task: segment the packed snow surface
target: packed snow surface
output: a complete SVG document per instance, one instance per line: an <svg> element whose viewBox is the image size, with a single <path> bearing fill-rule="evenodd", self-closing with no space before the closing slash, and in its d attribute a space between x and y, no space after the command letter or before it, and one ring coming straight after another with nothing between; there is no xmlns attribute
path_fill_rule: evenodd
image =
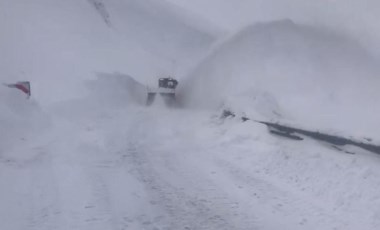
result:
<svg viewBox="0 0 380 230"><path fill-rule="evenodd" d="M27 230L109 230L232 230L313 229L376 230L380 224L380 156L351 146L349 154L337 150L334 146L309 139L294 141L270 135L266 127L261 124L249 121L243 123L238 117L243 115L258 120L289 123L318 130L331 130L347 136L369 137L379 141L377 130L379 71L377 61L358 43L346 35L324 28L297 24L288 20L254 24L233 35L215 42L222 33L208 22L166 1L148 0L92 0L80 1L36 0L0 1L0 67L2 84L29 79L32 83L31 99L16 89L0 86L0 230ZM166 108L163 100L158 100L150 107L145 107L147 86L155 85L158 76L171 74L181 79L178 90L179 108ZM221 118L222 109L229 109L240 116L234 118Z"/></svg>
<svg viewBox="0 0 380 230"><path fill-rule="evenodd" d="M295 142L268 135L265 127L254 123L242 123L237 119L222 120L208 111L170 110L158 107L148 108L115 104L86 112L80 109L82 104L85 108L91 97L50 112L54 119L49 130L44 133L23 139L17 147L1 152L0 164L1 186L0 199L1 227L7 229L232 229L376 229L379 224L380 202L378 198L380 171L378 166L380 158L364 151L357 150L355 155L341 153L328 146L314 141Z"/></svg>

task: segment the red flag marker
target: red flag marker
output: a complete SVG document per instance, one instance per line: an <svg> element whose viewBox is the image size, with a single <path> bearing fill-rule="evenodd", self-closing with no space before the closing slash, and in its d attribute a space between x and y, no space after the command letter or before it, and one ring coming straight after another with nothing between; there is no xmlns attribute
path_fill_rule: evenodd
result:
<svg viewBox="0 0 380 230"><path fill-rule="evenodd" d="M31 95L31 91L30 82L28 81L21 81L23 82L19 82L12 84L3 84L6 86L12 88L16 88L20 90L26 94L28 95L28 99Z"/></svg>

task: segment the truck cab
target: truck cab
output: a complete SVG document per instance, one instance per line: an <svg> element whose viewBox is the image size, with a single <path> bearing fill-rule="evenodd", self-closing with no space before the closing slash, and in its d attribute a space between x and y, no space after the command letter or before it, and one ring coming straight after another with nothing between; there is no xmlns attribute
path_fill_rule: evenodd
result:
<svg viewBox="0 0 380 230"><path fill-rule="evenodd" d="M146 103L148 106L153 104L158 94L161 98L162 98L166 105L170 106L174 105L175 101L175 90L178 85L178 81L176 79L169 77L165 78L159 78L158 83L158 88L154 89L148 89L147 101Z"/></svg>

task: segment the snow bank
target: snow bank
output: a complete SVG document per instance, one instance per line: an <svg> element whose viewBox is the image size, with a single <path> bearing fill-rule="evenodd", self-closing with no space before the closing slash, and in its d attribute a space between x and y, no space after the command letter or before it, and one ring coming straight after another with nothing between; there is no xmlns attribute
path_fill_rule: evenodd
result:
<svg viewBox="0 0 380 230"><path fill-rule="evenodd" d="M1 155L15 145L33 136L39 134L49 126L49 120L47 116L33 99L27 99L26 95L16 89L10 89L3 87L0 90L0 131L1 129L0 138L0 153Z"/></svg>
<svg viewBox="0 0 380 230"><path fill-rule="evenodd" d="M279 105L275 97L271 94L265 91L261 91L260 89L251 89L235 95L232 95L226 98L220 109L229 111L233 111L233 113L239 117L246 117L250 118L252 117L258 120L267 120L276 121L282 118L284 113L282 109Z"/></svg>
<svg viewBox="0 0 380 230"><path fill-rule="evenodd" d="M89 90L89 94L88 97L91 98L102 106L112 107L113 106L123 106L132 104L136 104L136 105L145 103L146 93L147 91L145 86L135 80L135 79L128 75L120 73L98 73L96 79L86 81L86 84Z"/></svg>
<svg viewBox="0 0 380 230"><path fill-rule="evenodd" d="M147 94L147 88L129 75L120 73L97 73L95 78L85 82L86 90L82 98L69 100L52 105L52 111L60 117L69 118L71 122L80 122L84 120L89 120L110 114L115 113L115 110L124 109L133 106L145 105Z"/></svg>
<svg viewBox="0 0 380 230"><path fill-rule="evenodd" d="M184 105L211 108L215 108L223 105L229 107L239 107L238 111L247 111L247 115L258 116L253 104L258 94L270 96L270 106L278 105L269 110L276 111L265 115L269 119L277 118L273 114L280 114L282 118L321 129L331 129L344 131L357 135L376 135L379 125L376 118L379 112L378 90L380 70L375 61L360 45L346 36L325 29L296 24L289 20L256 24L248 27L238 33L216 48L188 77L187 81L181 85L180 91Z"/></svg>

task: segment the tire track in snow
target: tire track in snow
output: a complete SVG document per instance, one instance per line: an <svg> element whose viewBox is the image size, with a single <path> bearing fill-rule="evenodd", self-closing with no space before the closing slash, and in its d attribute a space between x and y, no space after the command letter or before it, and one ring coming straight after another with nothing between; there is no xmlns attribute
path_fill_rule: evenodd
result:
<svg viewBox="0 0 380 230"><path fill-rule="evenodd" d="M152 195L152 202L164 210L165 215L163 219L167 229L226 229L230 230L237 229L241 230L248 229L256 229L256 220L253 216L243 212L239 204L224 193L221 188L210 179L198 168L185 166L181 161L175 160L171 163L180 163L181 171L177 167L173 167L167 171L165 163L161 162L150 162L154 155L158 153L146 155L143 151L139 151L129 156L136 166L136 176L146 184L148 190L150 190ZM165 154L161 154L156 158L165 157ZM171 176L171 179L166 178Z"/></svg>
<svg viewBox="0 0 380 230"><path fill-rule="evenodd" d="M91 149L80 148L82 143L78 136L73 134L78 133L77 129L73 130L69 128L59 130L57 141L41 149L45 154L39 154L36 159L22 164L29 164L32 184L31 187L30 224L30 229L43 230L76 229L80 230L87 229L96 230L111 229L118 229L113 225L110 205L106 186L98 170L88 162L88 151L96 150L96 143L90 143L95 148ZM101 160L95 158L95 162Z"/></svg>
<svg viewBox="0 0 380 230"><path fill-rule="evenodd" d="M198 168L196 164L203 160L199 159L189 165L187 161L183 156L185 152L178 154L182 148L177 149L177 145L165 147L159 145L157 139L165 139L167 135L183 140L183 136L177 136L180 132L174 125L168 127L168 123L165 120L159 121L153 118L149 111L143 116L139 116L139 122L135 122L135 127L132 127L133 133L129 138L129 149L125 151L124 156L127 167L132 168L132 173L143 183L150 194L151 198L151 204L161 209L164 214L156 217L160 222L150 221L151 226L145 229L226 229L230 230L237 229L241 230L246 229L256 229L255 220L252 216L247 216L240 208L239 204L229 198L208 176L209 171L204 172L205 168ZM167 113L163 116L170 116L170 120L179 119L184 114L172 111ZM163 136L159 133L151 133L147 136L146 132L156 131L154 130L166 130ZM155 147L161 147L160 151L156 150ZM189 143L182 142L182 144L189 145ZM144 138L142 142L141 137Z"/></svg>
<svg viewBox="0 0 380 230"><path fill-rule="evenodd" d="M76 229L80 230L85 229L97 230L110 229L117 229L114 223L108 189L103 177L101 174L103 171L96 167L97 162L102 160L102 153L96 142L92 142L87 140L82 140L81 137L74 137L70 144L70 148L61 147L60 149L65 149L64 153L61 150L57 156L55 164L60 183L59 183L63 208L63 218L65 222L66 229Z"/></svg>
<svg viewBox="0 0 380 230"><path fill-rule="evenodd" d="M1 220L0 223L3 229L61 229L59 223L60 216L59 195L51 155L46 147L46 144L42 144L41 140L33 139L30 141L23 141L23 143L8 153L0 162L6 168L2 168L8 180L12 177L12 181L8 186L1 188L6 195L2 198L6 200L2 203L4 210L1 211L2 214L6 209L7 215L3 217L7 220L5 221Z"/></svg>
<svg viewBox="0 0 380 230"><path fill-rule="evenodd" d="M28 166L29 167L30 179L32 183L31 192L31 205L30 228L38 230L62 229L60 222L61 209L59 203L59 193L55 173L53 167L52 158L45 148L42 148L38 150L42 152L32 161L29 161Z"/></svg>
<svg viewBox="0 0 380 230"><path fill-rule="evenodd" d="M286 190L284 186L279 187L272 183L264 176L250 173L228 161L220 159L217 162L222 170L224 171L226 176L232 178L236 185L244 190L244 195L253 208L252 212L259 208L261 213L263 226L268 226L268 222L272 219L283 220L284 223L278 224L284 229L319 229L324 226L329 226L329 229L355 229L360 226L353 227L352 222L343 221L339 216L339 213L334 213L334 211L325 209L319 205L314 204L310 199L306 199L298 195Z"/></svg>

